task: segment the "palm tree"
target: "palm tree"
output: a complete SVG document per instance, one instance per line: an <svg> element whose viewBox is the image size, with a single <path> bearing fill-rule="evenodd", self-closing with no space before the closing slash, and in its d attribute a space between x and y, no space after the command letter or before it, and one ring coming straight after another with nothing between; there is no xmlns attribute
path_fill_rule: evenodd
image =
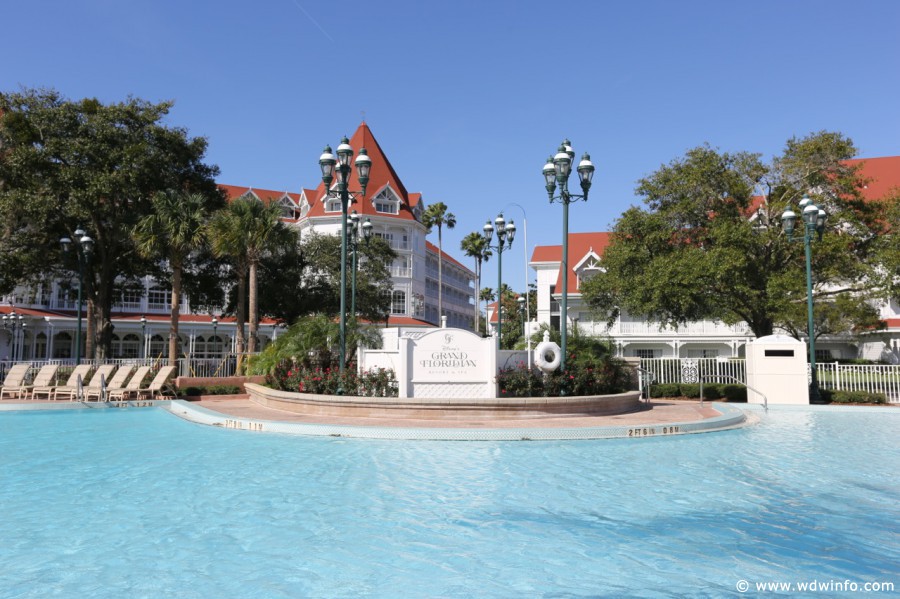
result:
<svg viewBox="0 0 900 599"><path fill-rule="evenodd" d="M475 296L476 300L475 305L475 326L476 332L481 332L479 319L480 313L480 291L481 271L482 263L490 258L492 252L487 240L482 235L477 232L472 232L465 237L461 243L461 248L467 256L474 258L475 262L476 285Z"/></svg>
<svg viewBox="0 0 900 599"><path fill-rule="evenodd" d="M249 311L249 340L247 351L254 354L257 350L257 338L259 318L258 307L257 271L261 259L272 248L280 244L294 242L295 235L281 220L281 212L279 206L273 203L267 206L257 199L242 197L234 201L224 210L217 213L210 223L210 237L213 251L217 256L230 258L237 275L238 293L236 310L237 330L237 353L243 353L245 345L244 326ZM245 310L245 300L249 284L249 310Z"/></svg>
<svg viewBox="0 0 900 599"><path fill-rule="evenodd" d="M488 319L487 308L489 303L495 299L496 295L494 291L491 287L485 287L480 290L479 299L485 303L485 334L489 333L488 332L488 324L487 317Z"/></svg>
<svg viewBox="0 0 900 599"><path fill-rule="evenodd" d="M209 215L207 208L207 199L199 193L170 192L156 194L152 199L153 211L139 221L133 230L133 235L139 253L145 257L167 260L172 272L169 347L169 365L175 365L178 357L179 321L179 311L182 293L182 278L185 264L192 252L202 246L205 241L205 228Z"/></svg>
<svg viewBox="0 0 900 599"><path fill-rule="evenodd" d="M440 324L443 315L442 302L442 265L443 261L442 242L442 227L445 226L449 229L454 229L456 222L456 216L448 212L447 206L442 202L438 202L427 207L422 217L423 224L430 229L436 226L438 230L439 249L438 264L438 277L439 281L438 294L438 324Z"/></svg>

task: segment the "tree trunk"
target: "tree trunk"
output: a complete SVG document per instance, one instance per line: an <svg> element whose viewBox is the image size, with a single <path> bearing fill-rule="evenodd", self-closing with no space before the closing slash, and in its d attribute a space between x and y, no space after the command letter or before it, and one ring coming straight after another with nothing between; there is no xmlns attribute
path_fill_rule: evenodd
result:
<svg viewBox="0 0 900 599"><path fill-rule="evenodd" d="M474 328L475 332L479 334L481 333L480 318L480 289L481 267L481 259L476 258L476 291L474 304L475 306L475 315Z"/></svg>
<svg viewBox="0 0 900 599"><path fill-rule="evenodd" d="M747 323L753 333L757 339L766 336L772 335L774 330L774 323L771 318L761 314L754 317L751 322Z"/></svg>
<svg viewBox="0 0 900 599"><path fill-rule="evenodd" d="M172 292L170 312L170 322L169 345L168 349L169 355L169 365L173 366L177 365L178 353L179 329L179 313L182 290L182 266L173 264Z"/></svg>
<svg viewBox="0 0 900 599"><path fill-rule="evenodd" d="M442 305L442 231L440 224L438 224L439 245L438 260L439 281L438 298L438 326L442 326L442 318L443 314Z"/></svg>
<svg viewBox="0 0 900 599"><path fill-rule="evenodd" d="M238 276L238 295L236 307L236 350L238 354L243 354L245 350L245 335L244 327L246 320L246 271L241 267Z"/></svg>
<svg viewBox="0 0 900 599"><path fill-rule="evenodd" d="M257 271L258 265L254 260L249 267L249 336L248 343L249 347L248 351L252 354L258 351L257 345L258 341L258 324Z"/></svg>

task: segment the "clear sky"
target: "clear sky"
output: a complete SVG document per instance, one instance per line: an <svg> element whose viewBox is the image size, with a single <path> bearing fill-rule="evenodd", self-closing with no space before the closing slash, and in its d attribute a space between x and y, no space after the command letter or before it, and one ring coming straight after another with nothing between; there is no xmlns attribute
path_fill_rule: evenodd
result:
<svg viewBox="0 0 900 599"><path fill-rule="evenodd" d="M408 190L422 192L426 203L445 202L457 218L457 228L444 234L444 248L462 259L458 241L512 202L527 212L528 255L535 245L561 244L562 208L548 203L540 168L566 136L579 154L588 150L597 168L589 202L571 205L571 232L606 231L626 207L641 202L634 194L635 181L704 142L725 151L756 151L768 158L780 152L788 138L826 129L844 133L855 141L862 157L900 155L900 2L892 0L817 1L607 1L563 2L453 0L441 2L381 0L326 2L307 0L8 0L2 3L0 90L51 86L72 99L91 96L109 103L133 95L154 101L175 100L169 122L209 139L208 161L221 167L220 183L290 191L319 184L318 156L326 142L335 145L365 118ZM504 255L504 282L522 290L526 273L522 209L512 206L504 212L520 226L514 249ZM496 259L485 267L485 285L496 286Z"/></svg>

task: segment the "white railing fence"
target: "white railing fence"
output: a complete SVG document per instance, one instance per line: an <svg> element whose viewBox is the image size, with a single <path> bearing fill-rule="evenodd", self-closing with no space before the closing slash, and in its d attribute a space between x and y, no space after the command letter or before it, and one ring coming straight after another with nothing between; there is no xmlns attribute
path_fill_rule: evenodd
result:
<svg viewBox="0 0 900 599"><path fill-rule="evenodd" d="M746 384L746 367L744 359L695 358L642 358L640 362L640 368L653 373L653 384L672 384L676 383L699 384L701 377L708 377L717 376L734 378Z"/></svg>
<svg viewBox="0 0 900 599"><path fill-rule="evenodd" d="M853 391L860 391L885 394L890 403L900 403L900 365L856 365L832 363L817 363L817 377L820 388L830 390Z"/></svg>
<svg viewBox="0 0 900 599"><path fill-rule="evenodd" d="M177 376L196 377L225 377L234 376L237 371L238 356L234 354L228 354L218 357L182 357L177 360ZM30 376L34 375L44 364L57 364L61 366L59 376L64 376L74 368L74 359L54 359L52 360L30 360L20 361L0 360L0 382L4 379L10 367L17 363L27 363L31 364ZM96 366L103 364L149 366L153 369L157 369L168 364L168 359L164 357L149 357L147 358L132 358L110 359L100 361L82 360L84 364L91 363ZM249 358L251 354L244 354L244 360Z"/></svg>

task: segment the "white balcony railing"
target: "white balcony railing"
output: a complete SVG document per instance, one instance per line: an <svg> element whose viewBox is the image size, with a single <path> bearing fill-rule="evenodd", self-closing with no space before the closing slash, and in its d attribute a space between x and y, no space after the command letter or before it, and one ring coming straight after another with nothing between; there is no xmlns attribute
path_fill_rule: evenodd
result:
<svg viewBox="0 0 900 599"><path fill-rule="evenodd" d="M708 321L697 321L674 327L663 326L655 322L617 322L610 331L611 334L626 335L646 335L651 336L664 335L668 336L677 335L710 335L733 336L747 336L751 334L746 324L728 325L720 322Z"/></svg>

